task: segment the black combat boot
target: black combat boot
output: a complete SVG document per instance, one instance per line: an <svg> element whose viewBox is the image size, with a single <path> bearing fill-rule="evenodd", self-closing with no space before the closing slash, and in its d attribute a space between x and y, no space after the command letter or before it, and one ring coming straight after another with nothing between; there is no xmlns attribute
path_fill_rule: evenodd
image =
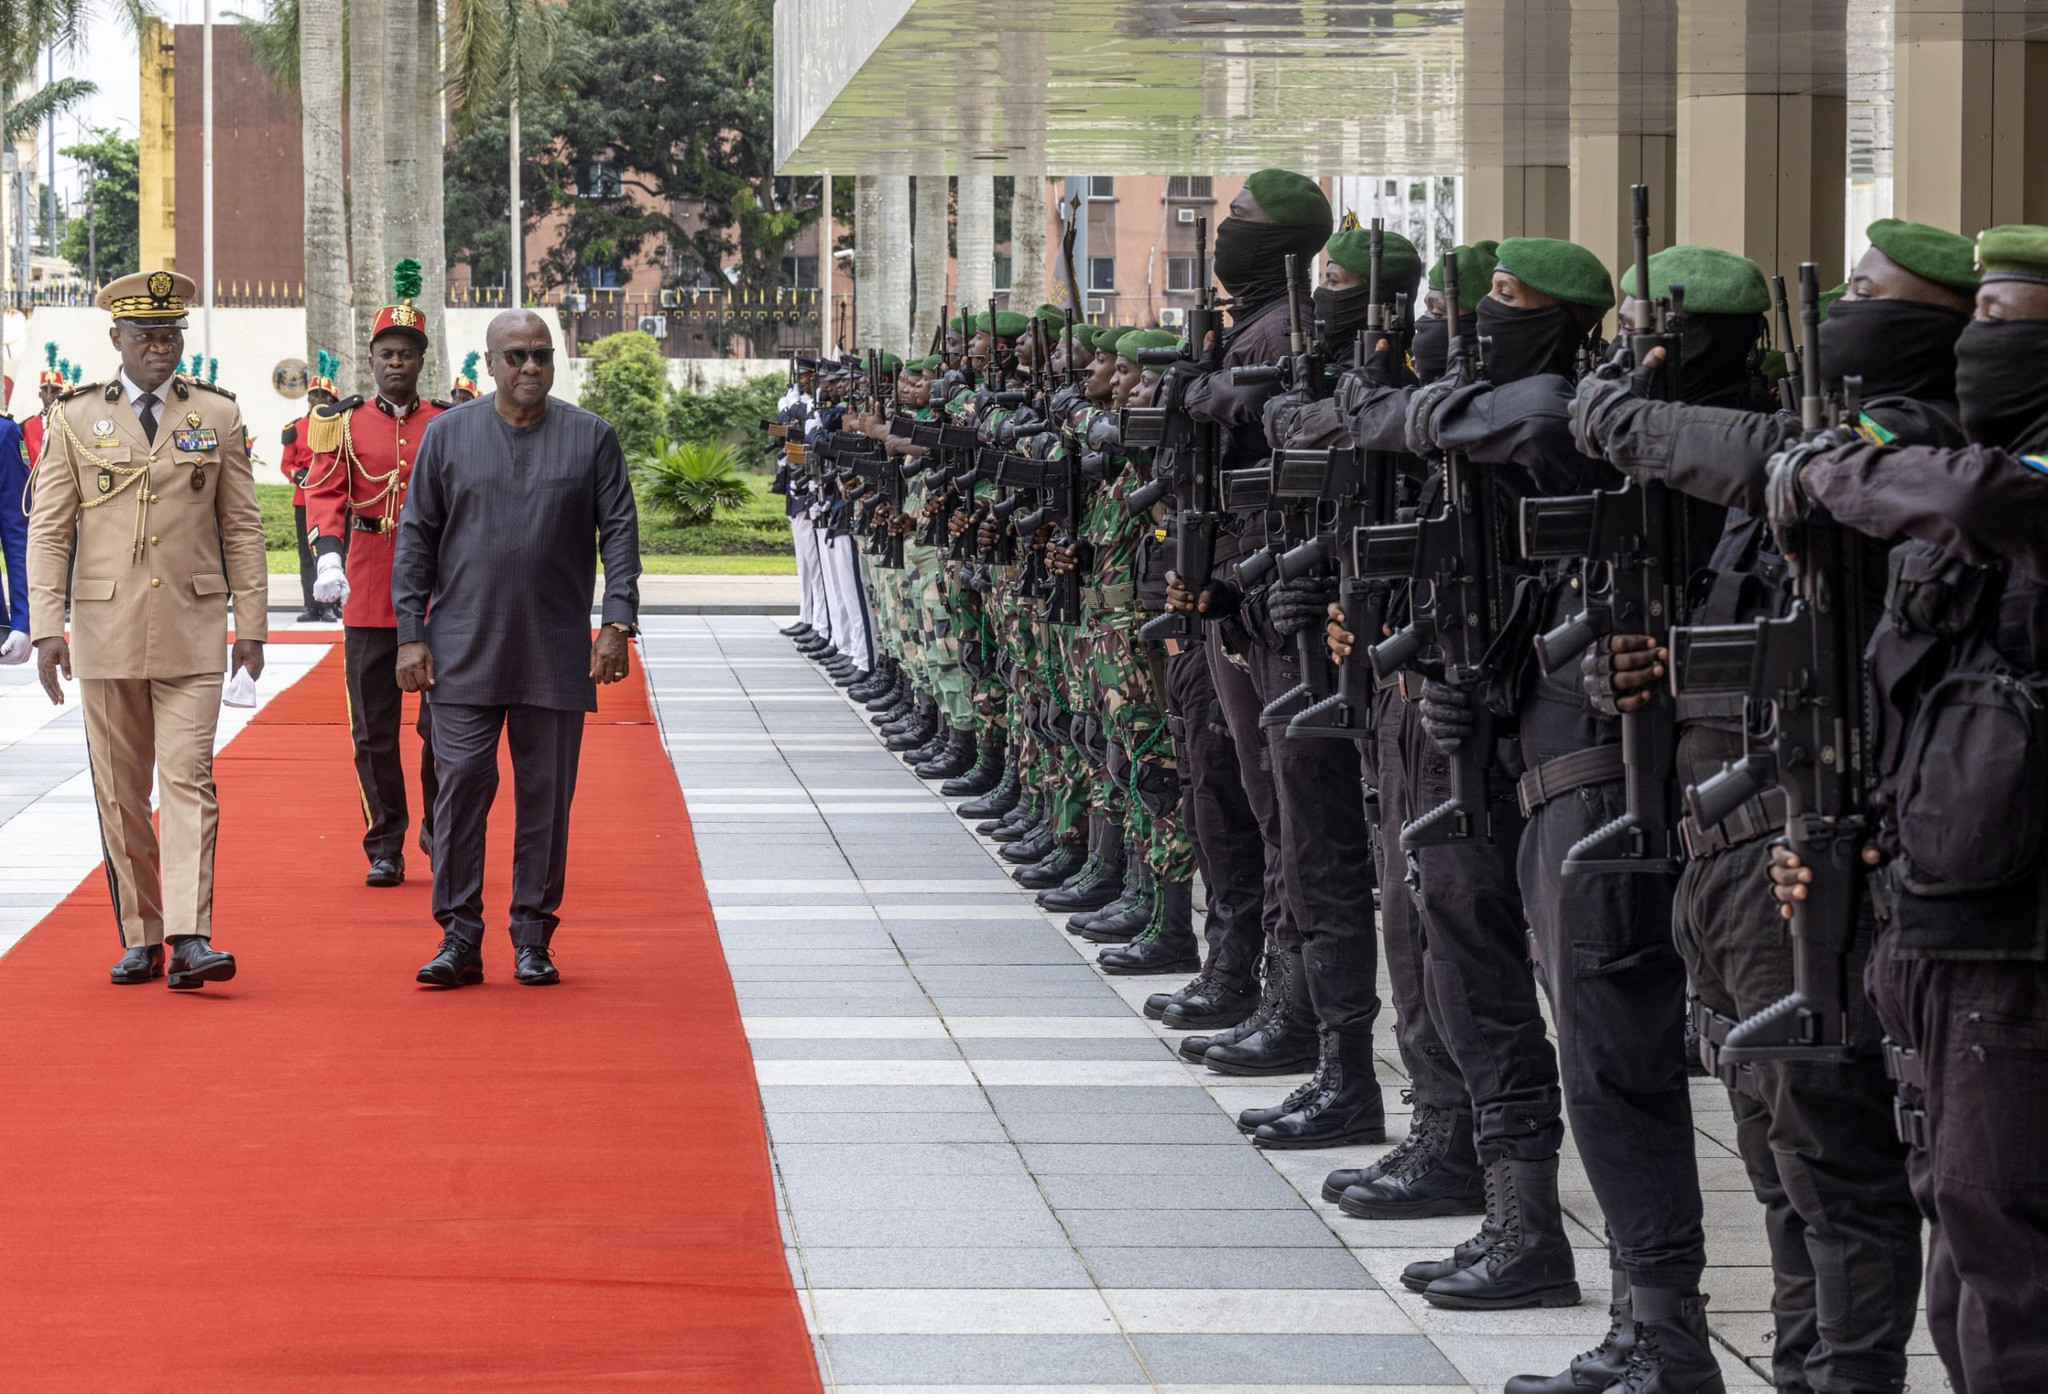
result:
<svg viewBox="0 0 2048 1394"><path fill-rule="evenodd" d="M1059 842L1056 834L1054 843L1045 856L1033 863L1022 866L1013 874L1013 878L1022 888L1041 891L1060 885L1075 874L1084 862L1086 854L1084 844L1078 840ZM1006 848L1005 854L1014 849Z"/></svg>
<svg viewBox="0 0 2048 1394"><path fill-rule="evenodd" d="M1125 944L1135 939L1152 921L1155 878L1140 854L1126 863L1126 882L1130 893L1111 904L1123 906L1113 914L1107 906L1075 933L1093 944Z"/></svg>
<svg viewBox="0 0 2048 1394"><path fill-rule="evenodd" d="M867 701L866 707L869 712L885 713L898 708L907 708L912 692L912 688L907 671L899 666L893 681L888 688Z"/></svg>
<svg viewBox="0 0 2048 1394"><path fill-rule="evenodd" d="M1198 944L1192 928L1192 881L1154 881L1153 916L1144 930L1127 945L1104 948L1096 962L1110 975L1142 975L1190 972L1199 968Z"/></svg>
<svg viewBox="0 0 2048 1394"><path fill-rule="evenodd" d="M1635 1342L1624 1374L1610 1389L1623 1394L1725 1394L1725 1384L1712 1350L1706 1316L1707 1298L1695 1290L1638 1287L1629 1292Z"/></svg>
<svg viewBox="0 0 2048 1394"><path fill-rule="evenodd" d="M895 659L884 656L879 661L867 679L849 689L847 694L850 699L864 703L868 702L894 686L898 669Z"/></svg>
<svg viewBox="0 0 2048 1394"><path fill-rule="evenodd" d="M1517 1375L1508 1379L1502 1394L1600 1394L1624 1378L1636 1343L1629 1278L1616 1269L1611 1274L1610 1329L1598 1346L1574 1357L1566 1370L1553 1376Z"/></svg>
<svg viewBox="0 0 2048 1394"><path fill-rule="evenodd" d="M1213 1044L1202 1059L1208 1068L1219 1073L1256 1076L1293 1073L1312 1068L1318 1056L1316 1022L1308 995L1307 979L1300 949L1284 950L1276 957L1283 982L1282 994L1271 1015L1257 1031L1232 1044Z"/></svg>
<svg viewBox="0 0 2048 1394"><path fill-rule="evenodd" d="M1402 1219L1482 1213L1486 1205L1483 1178L1477 1159L1473 1133L1473 1118L1469 1108L1446 1108L1424 1105L1415 1108L1407 1141L1341 1189L1337 1197L1341 1211L1358 1218ZM1325 1188L1326 1195L1339 1174L1334 1172Z"/></svg>
<svg viewBox="0 0 2048 1394"><path fill-rule="evenodd" d="M1370 1030L1355 1032L1326 1032L1332 1041L1325 1049L1324 1087L1296 1110L1260 1125L1252 1135L1256 1145L1271 1150L1299 1150L1384 1142L1386 1130L1384 1100L1376 1077Z"/></svg>
<svg viewBox="0 0 2048 1394"><path fill-rule="evenodd" d="M1006 750L1000 778L993 788L983 795L960 805L955 811L957 816L967 821L998 820L1014 809L1021 797L1021 785L1015 749Z"/></svg>
<svg viewBox="0 0 2048 1394"><path fill-rule="evenodd" d="M1277 963L1278 950L1268 950L1263 954L1258 988L1258 1001L1252 1013L1242 1022L1209 1034L1196 1034L1183 1038L1176 1049L1182 1058L1193 1064L1205 1064L1206 1052L1215 1045L1233 1045L1262 1030L1278 1006L1285 987L1284 977Z"/></svg>
<svg viewBox="0 0 2048 1394"><path fill-rule="evenodd" d="M1125 886L1123 829L1106 817L1098 817L1091 821L1089 859L1075 875L1061 885L1042 892L1036 899L1039 906L1049 911L1086 911L1107 906L1123 894Z"/></svg>
<svg viewBox="0 0 2048 1394"><path fill-rule="evenodd" d="M937 708L931 699L920 693L913 696L911 707L903 716L878 727L892 752L911 749L927 740L937 724ZM908 743L899 744L907 739Z"/></svg>
<svg viewBox="0 0 2048 1394"><path fill-rule="evenodd" d="M977 745L975 763L961 775L947 780L941 787L941 796L977 799L996 789L1004 777L1006 742L1000 729L991 728L981 733Z"/></svg>
<svg viewBox="0 0 2048 1394"><path fill-rule="evenodd" d="M946 750L952 736L952 729L940 713L934 722L930 733L925 740L914 748L901 752L904 760L912 769L937 757Z"/></svg>
<svg viewBox="0 0 2048 1394"><path fill-rule="evenodd" d="M1493 1243L1473 1264L1431 1282L1422 1294L1432 1305L1459 1310L1490 1310L1577 1305L1581 1300L1571 1247L1565 1232L1558 1194L1558 1156L1537 1159L1502 1157L1488 1166L1489 1202L1497 1233Z"/></svg>
<svg viewBox="0 0 2048 1394"><path fill-rule="evenodd" d="M1403 1286L1414 1292L1425 1292L1435 1281L1471 1266L1492 1246L1498 1236L1492 1212L1492 1195L1489 1189L1487 1201L1488 1214L1476 1235L1456 1245L1446 1259L1416 1261L1405 1266L1401 1278ZM1488 1171L1483 1173L1488 1179L1489 1187L1492 1173Z"/></svg>
<svg viewBox="0 0 2048 1394"><path fill-rule="evenodd" d="M1156 1013L1150 1000L1146 1004L1147 1015L1153 1015L1172 1030L1217 1030L1241 1024L1256 1010L1259 1000L1256 980L1234 981L1206 971L1177 992L1158 995L1163 998Z"/></svg>
<svg viewBox="0 0 2048 1394"><path fill-rule="evenodd" d="M1041 823L1044 816L1036 794L1025 790L1016 804L1004 815L976 828L976 832L982 832L998 843L1013 843L1030 835Z"/></svg>
<svg viewBox="0 0 2048 1394"><path fill-rule="evenodd" d="M1144 864L1142 849L1127 843L1123 851L1123 868L1122 888L1118 895L1101 907L1070 915L1065 926L1068 933L1079 935L1098 924L1128 916L1149 904L1149 870Z"/></svg>
<svg viewBox="0 0 2048 1394"><path fill-rule="evenodd" d="M913 771L919 779L950 780L965 773L974 766L978 754L973 734L963 729L950 728L945 746L932 758L915 766Z"/></svg>
<svg viewBox="0 0 2048 1394"><path fill-rule="evenodd" d="M999 854L1002 859L1020 866L1032 866L1053 855L1057 841L1057 832L1053 815L1049 807L1042 810L1040 816L1022 837L1003 846Z"/></svg>
<svg viewBox="0 0 2048 1394"><path fill-rule="evenodd" d="M1276 1105L1250 1108L1241 1111L1236 1120L1237 1129L1248 1135L1254 1134L1258 1128L1278 1118L1286 1116L1308 1106L1328 1088L1331 1059L1325 1048L1329 1044L1325 1033L1318 1031L1319 1052L1315 1069L1307 1080L1293 1090Z"/></svg>

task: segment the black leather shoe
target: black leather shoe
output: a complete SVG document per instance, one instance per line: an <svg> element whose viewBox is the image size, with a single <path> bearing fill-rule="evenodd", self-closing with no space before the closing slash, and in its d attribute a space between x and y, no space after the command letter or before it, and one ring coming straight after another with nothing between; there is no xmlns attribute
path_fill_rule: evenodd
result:
<svg viewBox="0 0 2048 1394"><path fill-rule="evenodd" d="M1623 1377L1611 1387L1633 1394L1725 1394L1725 1385L1713 1349L1706 1317L1707 1298L1695 1289L1658 1289L1643 1287L1631 1290L1634 1341Z"/></svg>
<svg viewBox="0 0 2048 1394"><path fill-rule="evenodd" d="M515 979L523 985L556 985L561 981L559 973L551 961L551 949L541 945L518 945L515 951Z"/></svg>
<svg viewBox="0 0 2048 1394"><path fill-rule="evenodd" d="M941 787L941 796L977 799L997 788L1004 776L1006 741L1000 732L985 732L977 742L975 763L961 775L947 780Z"/></svg>
<svg viewBox="0 0 2048 1394"><path fill-rule="evenodd" d="M1414 1110L1408 1137L1398 1147L1342 1187L1336 1199L1344 1214L1367 1219L1404 1219L1480 1213L1484 1210L1484 1185L1474 1146L1471 1110L1420 1106Z"/></svg>
<svg viewBox="0 0 2048 1394"><path fill-rule="evenodd" d="M370 887L385 888L397 887L404 882L404 871L402 859L395 857L381 857L372 860L365 878L365 884Z"/></svg>
<svg viewBox="0 0 2048 1394"><path fill-rule="evenodd" d="M1328 1032L1325 1053L1324 1087L1300 1108L1259 1125L1251 1136L1258 1147L1275 1150L1302 1150L1384 1142L1386 1129L1383 1096L1376 1077L1370 1032Z"/></svg>
<svg viewBox="0 0 2048 1394"><path fill-rule="evenodd" d="M801 640L807 638L814 632L811 626L800 620L793 624L781 628L777 631L783 636Z"/></svg>
<svg viewBox="0 0 2048 1394"><path fill-rule="evenodd" d="M145 984L164 973L164 950L161 944L133 946L127 949L123 956L111 970L110 981L117 985Z"/></svg>
<svg viewBox="0 0 2048 1394"><path fill-rule="evenodd" d="M1213 1033L1194 1034L1183 1038L1176 1050L1181 1058L1193 1064L1206 1064L1206 1052L1215 1046L1235 1044L1261 1031L1279 1005L1286 985L1283 973L1277 962L1279 950L1268 950L1263 954L1258 1004L1246 1021Z"/></svg>
<svg viewBox="0 0 2048 1394"><path fill-rule="evenodd" d="M431 864L433 856L433 850L431 833L428 827L422 825L417 836L417 845L423 857Z"/></svg>
<svg viewBox="0 0 2048 1394"><path fill-rule="evenodd" d="M1574 1357L1564 1371L1552 1376L1516 1375L1507 1381L1502 1394L1599 1394L1624 1380L1636 1342L1636 1328L1632 1311L1630 1282L1626 1274L1614 1269L1611 1273L1610 1329L1599 1345Z"/></svg>
<svg viewBox="0 0 2048 1394"><path fill-rule="evenodd" d="M1256 982L1233 983L1218 977L1197 977L1164 1005L1159 1018L1169 1029L1213 1031L1238 1025L1248 1019L1258 1007L1259 999Z"/></svg>
<svg viewBox="0 0 2048 1394"><path fill-rule="evenodd" d="M867 682L872 676L871 671L851 664L842 672L834 675L833 680L836 685L849 691Z"/></svg>
<svg viewBox="0 0 2048 1394"><path fill-rule="evenodd" d="M1308 994L1306 974L1300 949L1279 952L1272 961L1282 978L1282 989L1275 1007L1257 1031L1229 1044L1212 1044L1202 1063L1217 1073L1255 1076L1294 1073L1311 1068L1319 1058L1316 1024Z"/></svg>
<svg viewBox="0 0 2048 1394"><path fill-rule="evenodd" d="M479 946L455 934L446 934L435 956L418 970L416 980L422 984L450 988L483 983L484 977Z"/></svg>
<svg viewBox="0 0 2048 1394"><path fill-rule="evenodd" d="M1581 1300L1572 1250L1564 1228L1558 1193L1558 1156L1539 1159L1501 1157L1487 1167L1488 1215L1496 1232L1493 1242L1473 1263L1428 1284L1422 1295L1431 1305L1456 1310L1496 1310L1577 1305ZM1643 1321L1639 1303L1636 1320Z"/></svg>
<svg viewBox="0 0 2048 1394"><path fill-rule="evenodd" d="M892 685L866 702L866 709L871 712L884 713L900 708L907 710L910 703L911 691L907 679L900 674Z"/></svg>
<svg viewBox="0 0 2048 1394"><path fill-rule="evenodd" d="M1318 1060L1315 1071L1276 1105L1245 1109L1240 1112L1235 1121L1239 1131L1248 1135L1254 1134L1259 1127L1304 1108L1328 1087L1327 1073L1330 1062L1325 1058Z"/></svg>
<svg viewBox="0 0 2048 1394"><path fill-rule="evenodd" d="M1045 857L1034 863L1021 867L1012 877L1022 888L1034 890L1044 890L1060 885L1077 872L1085 860L1084 850L1078 843L1056 845Z"/></svg>
<svg viewBox="0 0 2048 1394"><path fill-rule="evenodd" d="M167 968L167 987L176 990L195 990L209 982L227 982L236 975L236 961L231 954L213 948L208 938L201 936L189 936L172 941Z"/></svg>

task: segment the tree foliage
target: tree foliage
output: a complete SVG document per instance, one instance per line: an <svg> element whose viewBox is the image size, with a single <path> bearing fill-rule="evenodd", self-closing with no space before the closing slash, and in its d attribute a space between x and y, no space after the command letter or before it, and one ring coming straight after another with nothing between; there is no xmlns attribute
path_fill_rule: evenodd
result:
<svg viewBox="0 0 2048 1394"><path fill-rule="evenodd" d="M608 421L617 433L624 454L630 462L650 454L664 432L667 389L667 365L657 341L648 335L633 331L602 337L585 347L589 370L580 397L580 405Z"/></svg>
<svg viewBox="0 0 2048 1394"><path fill-rule="evenodd" d="M91 201L98 273L102 281L135 272L139 266L139 149L137 140L100 128L91 142L62 148L59 153L88 167L93 172ZM61 253L82 275L88 266L88 220L81 215L71 219L64 229Z"/></svg>
<svg viewBox="0 0 2048 1394"><path fill-rule="evenodd" d="M741 448L762 440L760 421L773 418L786 384L782 375L761 374L739 383L723 385L703 394L681 389L670 396L667 412L667 430L670 437L681 442L717 442Z"/></svg>
<svg viewBox="0 0 2048 1394"><path fill-rule="evenodd" d="M663 438L636 463L633 473L642 496L650 506L666 511L678 525L688 526L710 522L720 511L742 508L753 495L740 466L740 457L732 447L711 441L676 442Z"/></svg>

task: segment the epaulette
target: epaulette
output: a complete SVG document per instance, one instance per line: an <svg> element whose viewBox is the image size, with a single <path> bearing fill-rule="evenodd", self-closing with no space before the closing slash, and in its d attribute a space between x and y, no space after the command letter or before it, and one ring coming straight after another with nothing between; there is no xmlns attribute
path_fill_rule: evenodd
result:
<svg viewBox="0 0 2048 1394"><path fill-rule="evenodd" d="M316 420L325 417L338 417L365 403L367 399L361 395L355 395L331 404L314 408L311 417Z"/></svg>
<svg viewBox="0 0 2048 1394"><path fill-rule="evenodd" d="M450 399L427 399L429 405L433 406L440 410L452 410L456 404Z"/></svg>
<svg viewBox="0 0 2048 1394"><path fill-rule="evenodd" d="M346 414L364 400L360 395L326 406L316 407L309 417L306 443L309 450L316 454L333 454L341 449Z"/></svg>
<svg viewBox="0 0 2048 1394"><path fill-rule="evenodd" d="M297 439L297 422L286 425L281 434L281 443L288 446L294 444Z"/></svg>
<svg viewBox="0 0 2048 1394"><path fill-rule="evenodd" d="M72 387L60 394L57 401L62 402L87 393L100 391L105 386L117 386L117 384L110 384L90 383Z"/></svg>
<svg viewBox="0 0 2048 1394"><path fill-rule="evenodd" d="M235 400L235 394L230 390L215 383L196 378L186 378L192 387L198 388L224 397L231 401Z"/></svg>

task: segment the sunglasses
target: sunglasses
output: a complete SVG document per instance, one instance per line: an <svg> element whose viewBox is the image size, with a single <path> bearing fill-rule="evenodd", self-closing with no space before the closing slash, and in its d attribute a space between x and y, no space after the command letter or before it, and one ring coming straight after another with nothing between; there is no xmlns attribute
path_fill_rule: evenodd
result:
<svg viewBox="0 0 2048 1394"><path fill-rule="evenodd" d="M514 369L522 368L530 361L544 368L553 364L556 351L552 346L530 349L517 348L497 351L495 356Z"/></svg>

